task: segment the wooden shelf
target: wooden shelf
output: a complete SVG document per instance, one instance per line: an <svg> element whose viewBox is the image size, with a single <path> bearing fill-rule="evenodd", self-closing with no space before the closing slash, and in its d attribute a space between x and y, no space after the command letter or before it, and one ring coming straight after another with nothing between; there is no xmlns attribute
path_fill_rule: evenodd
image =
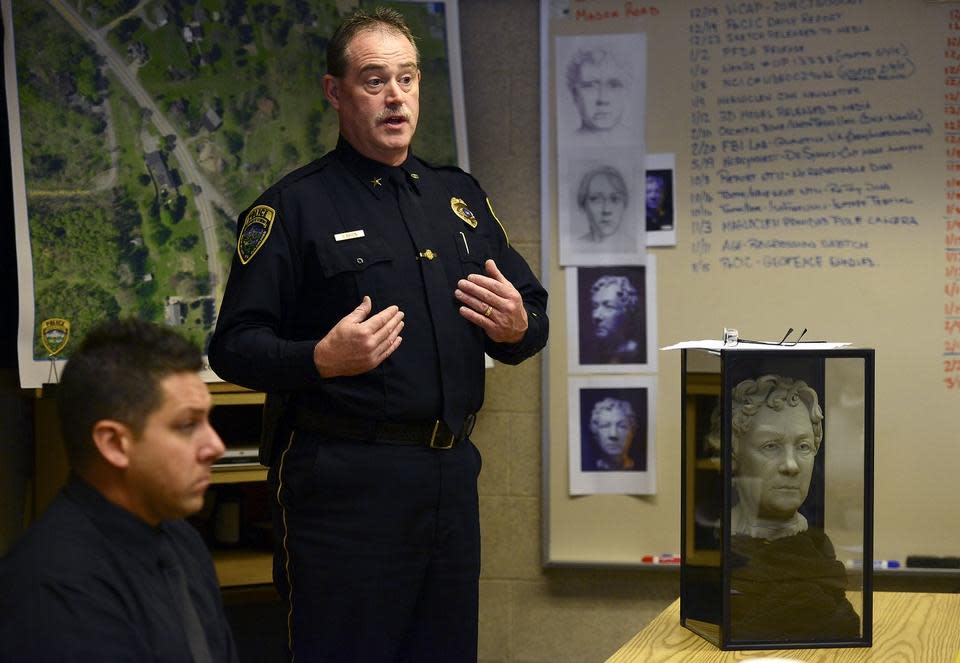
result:
<svg viewBox="0 0 960 663"><path fill-rule="evenodd" d="M220 382L222 383L207 383L208 390L212 396L214 405L262 405L265 400L265 393L253 391L233 384Z"/></svg>
<svg viewBox="0 0 960 663"><path fill-rule="evenodd" d="M214 465L212 472L212 484L223 484L265 481L267 476L267 468L263 466L259 465L252 466L247 464L241 465L233 465L226 464L222 465Z"/></svg>
<svg viewBox="0 0 960 663"><path fill-rule="evenodd" d="M219 583L223 587L231 587L249 585L260 585L272 583L272 554L264 551L241 549L235 550L212 550L212 555Z"/></svg>

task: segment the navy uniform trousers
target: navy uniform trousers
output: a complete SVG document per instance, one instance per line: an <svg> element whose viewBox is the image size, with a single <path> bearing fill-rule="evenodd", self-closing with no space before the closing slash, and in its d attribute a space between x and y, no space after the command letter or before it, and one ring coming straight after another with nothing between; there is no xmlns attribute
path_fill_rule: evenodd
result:
<svg viewBox="0 0 960 663"><path fill-rule="evenodd" d="M289 603L288 633L295 663L357 661L368 663L462 663L476 660L480 547L477 482L481 466L480 451L467 439L449 449L331 440L316 433L295 432L270 468L269 479L274 498L274 521L278 551L275 557L274 582Z"/></svg>

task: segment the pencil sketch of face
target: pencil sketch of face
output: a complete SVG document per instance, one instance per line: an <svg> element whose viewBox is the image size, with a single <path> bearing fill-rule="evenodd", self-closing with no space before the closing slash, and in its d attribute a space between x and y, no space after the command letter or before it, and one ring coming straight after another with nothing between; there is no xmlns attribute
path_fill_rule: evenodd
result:
<svg viewBox="0 0 960 663"><path fill-rule="evenodd" d="M596 403L593 408L590 421L590 429L595 441L605 455L608 462L612 462L621 468L625 467L627 454L636 430L636 416L632 406L629 401L611 398L604 398Z"/></svg>
<svg viewBox="0 0 960 663"><path fill-rule="evenodd" d="M577 198L578 205L587 218L590 231L582 238L589 241L599 242L616 233L621 226L629 198L625 181L619 171L609 166L601 166L586 173L580 181Z"/></svg>
<svg viewBox="0 0 960 663"><path fill-rule="evenodd" d="M595 338L607 341L621 341L628 335L628 323L633 317L639 301L638 293L627 277L606 275L600 277L591 288L591 316Z"/></svg>
<svg viewBox="0 0 960 663"><path fill-rule="evenodd" d="M755 517L771 521L786 521L792 518L807 497L816 457L823 435L823 418L816 392L803 381L775 375L766 375L754 380L745 380L736 386L733 393L733 464L741 507Z"/></svg>
<svg viewBox="0 0 960 663"><path fill-rule="evenodd" d="M567 70L567 83L580 116L581 123L580 131L599 132L608 131L618 126L625 111L631 85L631 78L629 70L617 62L613 55L607 49L598 48L587 50L580 50L572 57Z"/></svg>

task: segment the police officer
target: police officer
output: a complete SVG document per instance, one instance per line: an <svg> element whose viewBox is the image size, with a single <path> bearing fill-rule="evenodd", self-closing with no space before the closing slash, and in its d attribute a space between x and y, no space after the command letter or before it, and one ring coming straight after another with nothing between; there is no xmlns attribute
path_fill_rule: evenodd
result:
<svg viewBox="0 0 960 663"><path fill-rule="evenodd" d="M420 68L413 36L398 12L379 9L350 15L329 41L323 92L339 116L340 138L334 151L292 173L267 190L239 219L237 249L209 353L212 367L227 380L268 393L267 419L279 412L277 443L261 457L269 463L276 538L275 581L289 605L289 642L295 661L451 661L476 661L480 539L476 482L482 459L468 437L483 399L484 354L513 365L537 353L547 340L546 292L512 246L478 182L458 168L436 168L412 156L409 148L418 121Z"/></svg>

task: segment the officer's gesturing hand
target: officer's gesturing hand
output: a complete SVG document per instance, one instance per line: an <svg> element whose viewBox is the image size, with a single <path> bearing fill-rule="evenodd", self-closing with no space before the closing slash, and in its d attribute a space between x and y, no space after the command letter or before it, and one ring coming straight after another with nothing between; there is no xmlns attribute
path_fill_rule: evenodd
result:
<svg viewBox="0 0 960 663"><path fill-rule="evenodd" d="M492 259L488 259L484 265L487 276L472 274L465 279L460 279L455 295L462 305L459 310L461 315L474 324L481 327L492 341L506 343L516 343L522 339L528 327L527 313L520 293L506 277L501 273Z"/></svg>
<svg viewBox="0 0 960 663"><path fill-rule="evenodd" d="M313 354L314 364L321 377L327 378L361 374L378 366L397 349L402 340L400 333L403 327L403 314L396 305L390 306L374 316L367 318L372 309L372 302L369 296L365 296L359 306L339 321L333 329L316 344Z"/></svg>

